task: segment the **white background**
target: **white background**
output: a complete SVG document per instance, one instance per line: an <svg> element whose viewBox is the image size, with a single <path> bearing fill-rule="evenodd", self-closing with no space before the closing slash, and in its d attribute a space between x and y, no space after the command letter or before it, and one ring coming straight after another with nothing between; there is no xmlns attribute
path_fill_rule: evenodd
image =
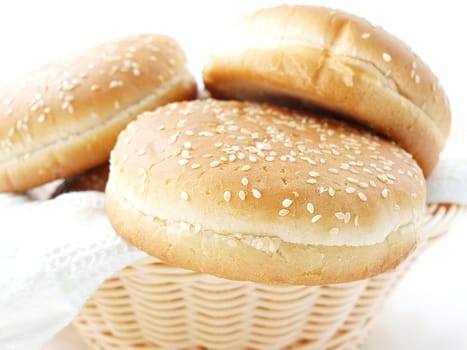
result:
<svg viewBox="0 0 467 350"><path fill-rule="evenodd" d="M268 1L163 1L56 1L1 1L0 6L0 84L62 55L120 36L144 32L164 33L175 37L186 50L193 72L199 77L203 59L220 28L233 19L249 10L284 2ZM443 349L456 350L467 349L467 287L465 270L467 266L465 221L443 241L427 252L404 280L388 302L370 338L365 346L365 350ZM465 86L467 75L467 63L466 44L467 22L461 1L416 2L407 0L382 2L344 1L302 1L302 3L322 4L343 9L367 18L404 40L425 60L440 79L451 100L453 116L453 138L460 139L467 137L467 115ZM450 154L464 155L465 144L457 143L456 147L449 147Z"/></svg>

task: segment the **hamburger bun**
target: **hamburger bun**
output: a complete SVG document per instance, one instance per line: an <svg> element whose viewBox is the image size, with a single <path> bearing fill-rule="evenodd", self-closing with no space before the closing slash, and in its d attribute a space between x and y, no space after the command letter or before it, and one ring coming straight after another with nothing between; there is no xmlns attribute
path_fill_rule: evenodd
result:
<svg viewBox="0 0 467 350"><path fill-rule="evenodd" d="M87 191L93 191L104 192L108 177L109 170L109 166L108 162L96 167L85 172L66 179L58 186L50 198L54 198L62 194L70 192Z"/></svg>
<svg viewBox="0 0 467 350"><path fill-rule="evenodd" d="M101 164L107 160L119 132L139 113L173 101L195 98L196 94L195 81L187 69L185 55L176 41L166 35L144 34L129 37L103 44L51 63L23 77L0 89L0 191L20 192L56 179L74 175Z"/></svg>
<svg viewBox="0 0 467 350"><path fill-rule="evenodd" d="M222 42L210 56L204 67L203 76L206 87L214 97L266 101L283 101L309 107L324 108L371 128L395 141L414 156L426 175L431 173L445 145L450 128L451 116L448 100L438 80L428 67L407 45L387 32L363 19L339 10L321 7L285 5L263 9L247 15L240 19L232 30L222 37Z"/></svg>
<svg viewBox="0 0 467 350"><path fill-rule="evenodd" d="M394 267L416 246L418 225L425 208L425 180L422 172L412 156L396 145L361 128L317 114L306 114L271 105L208 99L200 101L173 103L141 115L121 133L111 156L109 180L106 190L106 212L115 230L135 246L170 264L231 279L270 283L306 284L311 285L342 282L370 277Z"/></svg>

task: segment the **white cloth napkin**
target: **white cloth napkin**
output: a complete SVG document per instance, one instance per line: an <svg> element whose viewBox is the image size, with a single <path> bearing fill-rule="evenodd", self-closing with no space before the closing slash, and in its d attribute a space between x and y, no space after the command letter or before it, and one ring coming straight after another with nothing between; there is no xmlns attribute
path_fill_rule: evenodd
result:
<svg viewBox="0 0 467 350"><path fill-rule="evenodd" d="M46 341L68 324L77 314L85 302L103 281L117 271L145 254L128 244L114 232L104 213L104 194L95 192L69 193L48 201L31 201L28 197L0 194L0 220L1 224L0 239L0 350L29 350L40 349Z"/></svg>
<svg viewBox="0 0 467 350"><path fill-rule="evenodd" d="M2 228L0 232L0 346L2 350L29 350L40 349L47 340L73 320L85 302L105 279L145 254L128 244L114 232L105 215L104 208L104 194L95 192L66 193L53 200L35 201L24 195L0 194L0 220ZM429 201L467 204L467 164L466 159L443 159L428 181Z"/></svg>

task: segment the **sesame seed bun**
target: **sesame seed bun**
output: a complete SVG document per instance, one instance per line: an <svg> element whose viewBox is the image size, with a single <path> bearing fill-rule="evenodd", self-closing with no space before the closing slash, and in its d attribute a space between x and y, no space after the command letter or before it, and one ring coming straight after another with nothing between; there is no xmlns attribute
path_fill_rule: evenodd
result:
<svg viewBox="0 0 467 350"><path fill-rule="evenodd" d="M436 77L425 63L404 43L382 29L371 24L366 20L341 11L322 7L285 5L260 10L241 18L233 29L226 34L205 65L203 74L205 85L214 97L268 101L292 101L301 105L325 108L373 129L395 141L414 156L426 175L430 174L437 162L448 136L451 120L449 102Z"/></svg>
<svg viewBox="0 0 467 350"><path fill-rule="evenodd" d="M50 181L79 173L107 161L120 131L139 113L169 102L196 97L195 81L187 69L185 56L179 45L170 37L152 34L145 34L125 38L103 44L51 63L23 77L0 89L0 191L20 192Z"/></svg>
<svg viewBox="0 0 467 350"><path fill-rule="evenodd" d="M421 170L409 154L394 144L357 127L319 115L306 114L270 105L209 100L174 103L143 114L122 132L112 153L109 178L106 190L106 211L115 230L134 245L171 264L232 279L274 283L318 284L348 281L368 277L396 266L416 245L418 223L423 214L425 202L425 181Z"/></svg>
<svg viewBox="0 0 467 350"><path fill-rule="evenodd" d="M82 173L66 179L56 189L50 198L54 198L59 195L70 192L85 191L93 191L104 192L107 181L108 180L109 166L108 162Z"/></svg>

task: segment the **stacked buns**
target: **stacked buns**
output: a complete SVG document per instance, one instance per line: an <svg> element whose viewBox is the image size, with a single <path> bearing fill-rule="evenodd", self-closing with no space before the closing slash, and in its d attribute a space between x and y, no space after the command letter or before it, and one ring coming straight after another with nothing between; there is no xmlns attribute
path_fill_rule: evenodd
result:
<svg viewBox="0 0 467 350"><path fill-rule="evenodd" d="M187 102L171 102L195 98L196 86L186 67L184 53L170 37L142 35L99 46L81 54L50 64L0 91L0 116L0 191L21 191L54 179L75 175L107 161L111 150L110 171L107 164L67 180L55 194L76 190L102 190L106 183L106 212L115 230L130 242L167 263L231 279L270 283L307 284L311 285L344 282L372 276L397 266L416 246L419 225L424 214L426 193L424 176L432 171L444 146L450 126L450 113L446 95L425 63L402 42L364 20L341 11L309 6L281 6L258 11L242 18L206 63L202 75L209 94L224 101L208 98Z"/></svg>
<svg viewBox="0 0 467 350"><path fill-rule="evenodd" d="M418 228L425 208L425 175L431 172L446 141L450 124L450 112L446 97L430 69L402 42L364 20L340 11L311 6L281 6L257 11L242 18L211 55L203 70L204 85L215 98L262 101L270 104L210 100L171 104L142 115L122 132L112 155L109 181L106 191L108 217L115 229L133 244L168 263L228 278L270 283L319 284L342 282L369 277L395 267L416 245ZM285 104L296 110L277 107L271 104ZM353 121L360 125L333 120L329 118ZM389 137L392 141L376 135L375 131ZM328 113L315 111L324 108Z"/></svg>

